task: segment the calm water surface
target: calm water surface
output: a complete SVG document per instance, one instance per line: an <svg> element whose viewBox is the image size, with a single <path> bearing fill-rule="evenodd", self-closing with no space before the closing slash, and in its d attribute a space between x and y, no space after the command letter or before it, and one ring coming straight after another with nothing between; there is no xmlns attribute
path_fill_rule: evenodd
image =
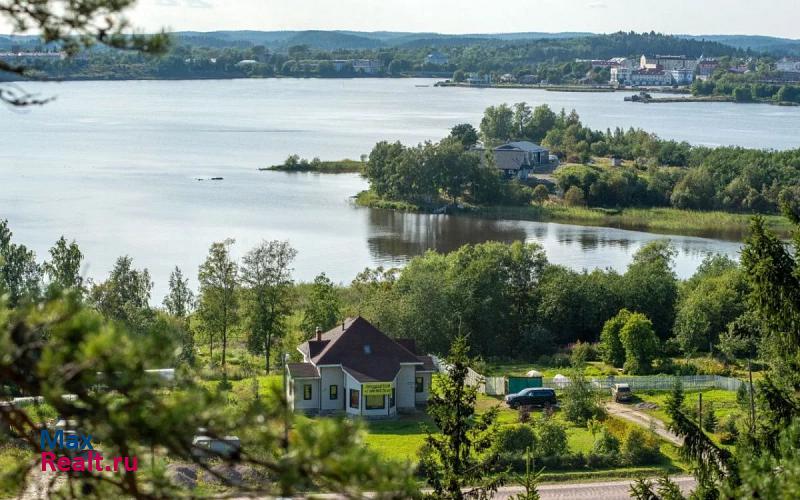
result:
<svg viewBox="0 0 800 500"><path fill-rule="evenodd" d="M170 269L178 264L193 276L211 241L235 237L239 254L263 239L287 239L299 250L294 277L306 281L322 270L337 281L346 282L366 266L399 265L428 249L451 250L466 242L528 240L542 243L551 261L577 268L612 267L623 271L633 253L645 243L664 236L606 228L397 213L353 207L348 198L367 186L357 175L292 174L256 171L258 167L276 163L293 153L326 159L357 158L382 139L412 142L441 138L454 123L477 122L487 105L520 101L576 109L587 124L595 128L640 126L664 137L711 145L729 144L780 149L800 147L800 108L716 103L643 105L622 102L623 94L558 93L533 90L447 89L416 86L432 84L427 80L238 80L174 82L79 82L25 85L27 90L58 98L43 108L19 112L0 108L0 217L8 218L17 238L43 255L60 234L77 240L87 257L87 276L104 278L118 255L131 254L138 266L149 267L156 283L155 300L162 299ZM736 257L740 244L718 240L670 236L679 253L675 270L682 276L690 275L706 253L719 252ZM224 181L197 181L207 176L224 176Z"/></svg>

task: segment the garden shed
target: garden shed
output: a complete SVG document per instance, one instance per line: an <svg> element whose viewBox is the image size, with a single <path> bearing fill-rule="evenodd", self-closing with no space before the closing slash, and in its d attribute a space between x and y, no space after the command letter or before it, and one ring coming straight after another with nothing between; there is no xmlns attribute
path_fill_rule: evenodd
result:
<svg viewBox="0 0 800 500"><path fill-rule="evenodd" d="M518 376L508 376L508 393L511 394L517 393L526 388L537 388L543 386L543 374L535 370L529 370L524 377Z"/></svg>

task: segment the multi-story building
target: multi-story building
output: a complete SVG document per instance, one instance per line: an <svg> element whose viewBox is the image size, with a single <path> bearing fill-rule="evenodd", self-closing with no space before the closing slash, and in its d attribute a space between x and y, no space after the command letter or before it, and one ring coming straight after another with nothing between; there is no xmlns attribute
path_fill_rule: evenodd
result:
<svg viewBox="0 0 800 500"><path fill-rule="evenodd" d="M627 84L631 86L668 86L673 85L673 78L670 72L659 69L639 69L631 72Z"/></svg>
<svg viewBox="0 0 800 500"><path fill-rule="evenodd" d="M697 60L687 58L686 56L660 55L650 56L642 55L640 62L640 69L661 69L666 71L681 70L691 70L693 73L698 64Z"/></svg>

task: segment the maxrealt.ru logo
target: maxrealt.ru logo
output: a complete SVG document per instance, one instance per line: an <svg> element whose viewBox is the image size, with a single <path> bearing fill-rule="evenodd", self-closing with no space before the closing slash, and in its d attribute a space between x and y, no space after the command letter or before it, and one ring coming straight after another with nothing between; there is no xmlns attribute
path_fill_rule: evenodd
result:
<svg viewBox="0 0 800 500"><path fill-rule="evenodd" d="M138 469L138 457L123 457L119 456L111 457L105 466L103 465L104 457L98 452L94 450L91 434L82 434L71 431L56 430L53 434L46 430L41 430L40 438L41 454L41 471L47 470L65 472L103 471L116 472L120 470L120 463L125 471L134 472ZM55 450L60 450L66 454L57 455Z"/></svg>

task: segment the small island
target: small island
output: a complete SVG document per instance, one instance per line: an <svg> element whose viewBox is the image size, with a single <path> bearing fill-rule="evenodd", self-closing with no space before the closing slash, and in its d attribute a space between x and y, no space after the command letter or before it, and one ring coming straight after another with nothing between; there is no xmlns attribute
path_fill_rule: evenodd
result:
<svg viewBox="0 0 800 500"><path fill-rule="evenodd" d="M295 154L288 157L283 164L259 168L262 171L306 172L314 172L335 174L340 173L363 173L365 161L346 159L335 161L323 161L316 157L310 161Z"/></svg>

